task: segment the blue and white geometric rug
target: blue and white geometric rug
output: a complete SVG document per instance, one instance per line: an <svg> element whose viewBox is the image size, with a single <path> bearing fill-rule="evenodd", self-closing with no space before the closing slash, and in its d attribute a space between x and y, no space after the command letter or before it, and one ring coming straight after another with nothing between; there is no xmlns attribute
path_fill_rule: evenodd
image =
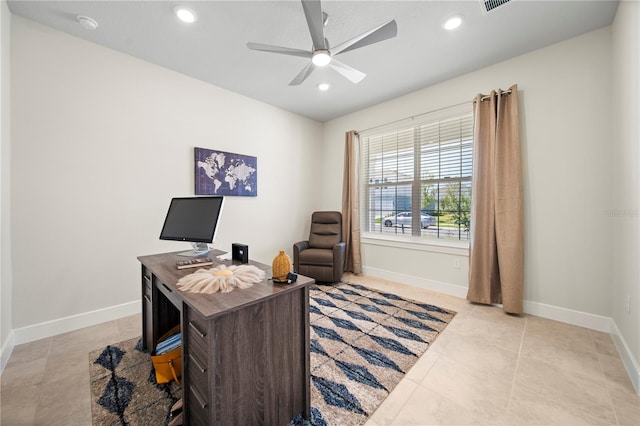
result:
<svg viewBox="0 0 640 426"><path fill-rule="evenodd" d="M295 419L293 424L332 425L359 425L364 423L451 320L456 312L431 305L403 298L394 294L373 290L360 285L341 283L337 285L313 285L310 289L310 320L311 392L312 418L310 422Z"/></svg>
<svg viewBox="0 0 640 426"><path fill-rule="evenodd" d="M292 421L292 425L360 425L364 423L451 320L456 312L353 284L340 283L335 285L311 285L310 290L310 358L312 419L308 421L297 418ZM170 408L181 395L180 386L174 382L161 385L156 384L154 371L148 352L142 351L140 339L136 338L94 351L89 354L93 425L167 425Z"/></svg>
<svg viewBox="0 0 640 426"><path fill-rule="evenodd" d="M174 382L163 384L156 384L155 374L148 351L142 351L141 338L135 338L94 351L89 354L90 370L90 384L92 403L92 425L97 426L151 425L158 426L167 425L171 406L181 397L181 387Z"/></svg>

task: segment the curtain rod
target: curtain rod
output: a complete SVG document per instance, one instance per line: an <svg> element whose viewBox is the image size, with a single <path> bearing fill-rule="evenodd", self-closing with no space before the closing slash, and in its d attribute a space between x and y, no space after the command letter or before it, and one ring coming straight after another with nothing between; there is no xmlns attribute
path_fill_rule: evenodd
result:
<svg viewBox="0 0 640 426"><path fill-rule="evenodd" d="M489 100L491 97L491 95L484 95L486 96L482 96L480 99L481 103L483 101ZM509 89L507 90L501 91L501 94L511 94L511 89ZM476 99L474 99L473 101L475 104L476 100Z"/></svg>
<svg viewBox="0 0 640 426"><path fill-rule="evenodd" d="M451 108L455 108L463 105L468 103L468 101L457 104L433 110L397 120L365 129L361 130L356 130L355 133L358 134L362 132L366 132L393 124L410 119L413 120L419 117L441 111ZM492 97L489 95L485 95L480 98L481 102L489 99ZM511 94L511 89L501 91L501 94ZM475 103L477 99L474 99L470 102Z"/></svg>
<svg viewBox="0 0 640 426"><path fill-rule="evenodd" d="M407 117L390 122L365 129L355 131L357 135L362 132L365 132L397 123L407 120L414 120L414 119L425 115L430 114L441 111L451 108L455 108L469 103L469 100L458 104L440 108L422 113L408 117Z"/></svg>

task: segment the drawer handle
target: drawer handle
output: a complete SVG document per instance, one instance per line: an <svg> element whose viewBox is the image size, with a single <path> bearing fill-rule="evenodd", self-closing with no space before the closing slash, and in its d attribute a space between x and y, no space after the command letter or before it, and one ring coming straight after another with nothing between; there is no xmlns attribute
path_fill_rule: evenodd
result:
<svg viewBox="0 0 640 426"><path fill-rule="evenodd" d="M202 409L205 409L207 407L207 403L203 401L202 397L199 394L196 389L195 389L191 386L190 385L190 389L195 398Z"/></svg>
<svg viewBox="0 0 640 426"><path fill-rule="evenodd" d="M172 292L173 292L171 288L170 288L164 283L162 283L162 285L167 291Z"/></svg>
<svg viewBox="0 0 640 426"><path fill-rule="evenodd" d="M200 363L198 362L196 358L194 358L190 353L189 356L190 359L193 363L201 372L201 373L205 373L206 372L206 368L202 367Z"/></svg>
<svg viewBox="0 0 640 426"><path fill-rule="evenodd" d="M145 293L144 298L147 302L147 303L151 304L151 298L147 295Z"/></svg>
<svg viewBox="0 0 640 426"><path fill-rule="evenodd" d="M193 322L189 322L189 326L202 338L204 338L206 335L206 333L201 331Z"/></svg>

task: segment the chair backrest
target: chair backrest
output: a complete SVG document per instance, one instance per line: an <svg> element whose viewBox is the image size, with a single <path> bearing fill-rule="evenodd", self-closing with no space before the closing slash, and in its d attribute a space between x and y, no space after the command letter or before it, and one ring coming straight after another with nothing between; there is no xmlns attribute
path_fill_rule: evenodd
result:
<svg viewBox="0 0 640 426"><path fill-rule="evenodd" d="M321 248L330 249L336 244L340 243L342 239L342 217L341 212L333 211L320 211L312 213L311 229L309 239L309 246L312 248Z"/></svg>

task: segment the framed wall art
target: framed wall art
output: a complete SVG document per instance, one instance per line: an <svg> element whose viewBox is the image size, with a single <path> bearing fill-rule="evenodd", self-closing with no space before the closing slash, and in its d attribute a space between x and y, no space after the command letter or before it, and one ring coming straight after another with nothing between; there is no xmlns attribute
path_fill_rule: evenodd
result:
<svg viewBox="0 0 640 426"><path fill-rule="evenodd" d="M257 196L257 157L195 147L194 151L195 163L195 195L201 195L255 196Z"/></svg>

